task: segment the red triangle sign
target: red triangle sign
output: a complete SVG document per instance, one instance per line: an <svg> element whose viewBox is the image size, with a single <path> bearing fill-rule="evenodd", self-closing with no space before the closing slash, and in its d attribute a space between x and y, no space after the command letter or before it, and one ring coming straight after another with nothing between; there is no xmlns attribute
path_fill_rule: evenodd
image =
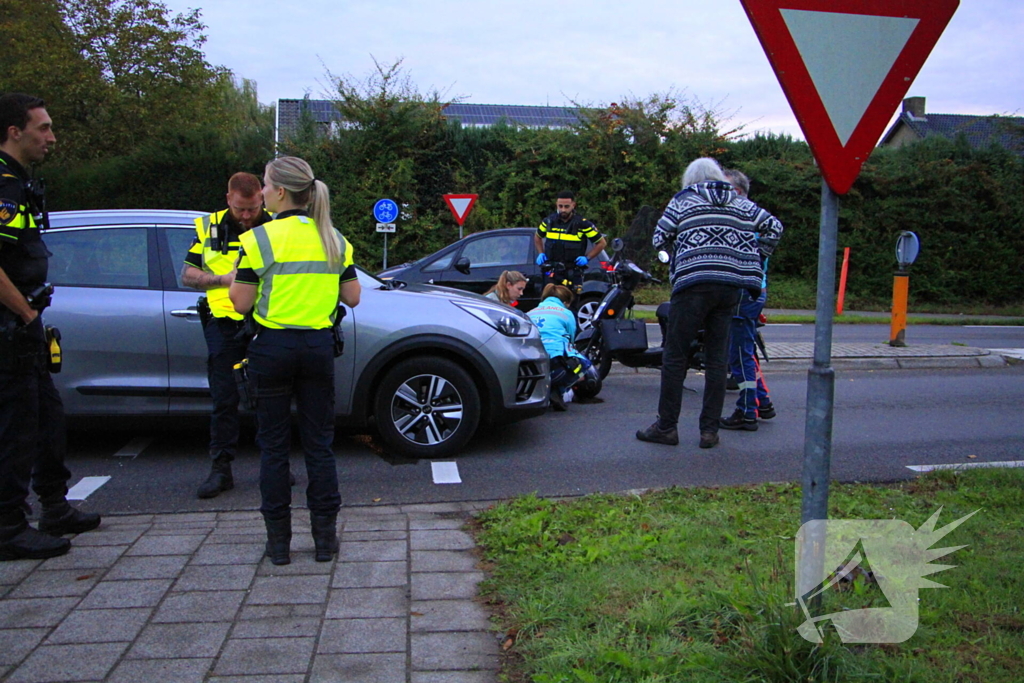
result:
<svg viewBox="0 0 1024 683"><path fill-rule="evenodd" d="M828 185L838 194L846 194L958 6L960 0L741 0Z"/></svg>
<svg viewBox="0 0 1024 683"><path fill-rule="evenodd" d="M463 225L468 215L472 209L478 197L476 194L445 194L443 197L448 206L460 227Z"/></svg>

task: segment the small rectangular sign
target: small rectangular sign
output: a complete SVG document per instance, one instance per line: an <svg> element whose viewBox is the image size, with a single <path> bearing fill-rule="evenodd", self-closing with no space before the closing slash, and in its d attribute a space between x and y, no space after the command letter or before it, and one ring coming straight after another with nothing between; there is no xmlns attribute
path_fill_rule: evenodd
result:
<svg viewBox="0 0 1024 683"><path fill-rule="evenodd" d="M381 233L396 233L396 223L376 223L376 232Z"/></svg>

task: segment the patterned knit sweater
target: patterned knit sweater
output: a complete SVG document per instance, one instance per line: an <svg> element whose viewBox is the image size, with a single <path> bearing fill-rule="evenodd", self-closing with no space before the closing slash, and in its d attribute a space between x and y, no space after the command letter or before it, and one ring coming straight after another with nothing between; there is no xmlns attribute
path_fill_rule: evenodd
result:
<svg viewBox="0 0 1024 683"><path fill-rule="evenodd" d="M725 284L760 293L763 276L762 259L771 254L783 231L783 226L776 218L749 200L738 195L728 182L708 181L686 187L672 199L658 223L653 238L655 249L674 250L671 272L673 292L704 282Z"/></svg>

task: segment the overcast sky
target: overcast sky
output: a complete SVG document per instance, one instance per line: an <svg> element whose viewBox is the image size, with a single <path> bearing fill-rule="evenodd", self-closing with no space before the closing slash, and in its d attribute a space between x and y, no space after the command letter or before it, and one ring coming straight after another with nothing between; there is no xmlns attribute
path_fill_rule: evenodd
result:
<svg viewBox="0 0 1024 683"><path fill-rule="evenodd" d="M327 96L325 70L362 79L373 70L373 56L385 66L403 57L405 72L423 94L433 89L471 103L494 104L604 105L630 96L641 97L674 89L729 115L731 125L743 124L747 132L766 130L802 135L739 0L615 0L514 1L462 0L349 2L345 0L163 0L174 13L198 6L208 27L207 59L257 83L260 100L266 104L278 99ZM927 112L1024 115L1024 0L964 0L908 94L927 97Z"/></svg>

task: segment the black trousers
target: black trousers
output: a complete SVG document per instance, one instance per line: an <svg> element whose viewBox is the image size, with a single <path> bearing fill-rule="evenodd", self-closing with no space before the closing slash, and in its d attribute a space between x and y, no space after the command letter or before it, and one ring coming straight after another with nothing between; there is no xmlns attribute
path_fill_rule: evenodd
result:
<svg viewBox="0 0 1024 683"><path fill-rule="evenodd" d="M233 460L237 451L240 427L239 410L239 397L232 367L245 358L249 339L235 339L236 335L241 328L241 323L227 318L211 318L203 328L208 348L208 378L213 404L210 429L210 456L215 459L223 457L229 462Z"/></svg>
<svg viewBox="0 0 1024 683"><path fill-rule="evenodd" d="M70 474L64 463L66 451L66 430L63 404L45 364L30 362L14 369L7 363L0 371L0 520L11 526L24 519L24 504L28 495L30 483L41 500L63 498L67 493L67 484ZM37 318L29 327L29 331L45 349L41 319Z"/></svg>
<svg viewBox="0 0 1024 683"><path fill-rule="evenodd" d="M249 370L257 396L258 443L261 453L260 487L262 500L261 511L266 519L281 519L289 514L291 499L289 479L289 454L291 443L291 404L294 396L298 415L298 427L308 476L307 505L312 513L324 515L337 513L341 503L333 446L335 415L333 334L331 330L277 330L263 328L249 345Z"/></svg>
<svg viewBox="0 0 1024 683"><path fill-rule="evenodd" d="M700 283L679 291L673 291L664 351L658 415L661 428L666 429L676 425L680 414L683 386L688 366L688 350L698 331L704 329L706 371L702 410L699 419L699 431L717 433L722 412L726 388L726 369L728 357L728 338L730 322L739 300L740 289L727 285L711 283Z"/></svg>

